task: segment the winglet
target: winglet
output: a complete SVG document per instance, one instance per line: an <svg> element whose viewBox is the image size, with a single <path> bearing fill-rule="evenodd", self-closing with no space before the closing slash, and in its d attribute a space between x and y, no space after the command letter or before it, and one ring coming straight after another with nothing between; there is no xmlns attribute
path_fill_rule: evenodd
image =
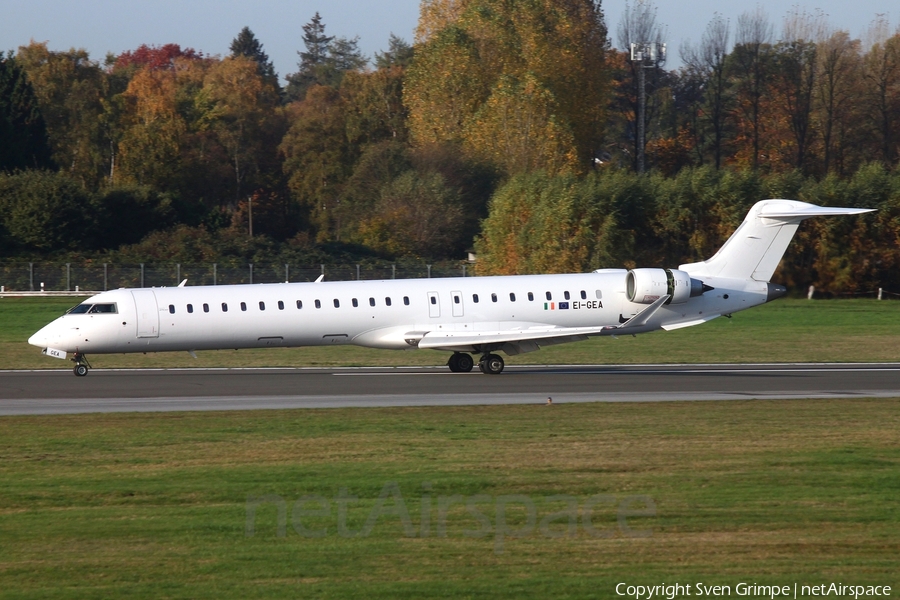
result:
<svg viewBox="0 0 900 600"><path fill-rule="evenodd" d="M178 285L179 289L181 287L185 287L187 280L187 278L183 279L185 280L180 281L182 282Z"/></svg>
<svg viewBox="0 0 900 600"><path fill-rule="evenodd" d="M324 279L324 274L322 274L313 282L318 283L319 283L323 281Z"/></svg>

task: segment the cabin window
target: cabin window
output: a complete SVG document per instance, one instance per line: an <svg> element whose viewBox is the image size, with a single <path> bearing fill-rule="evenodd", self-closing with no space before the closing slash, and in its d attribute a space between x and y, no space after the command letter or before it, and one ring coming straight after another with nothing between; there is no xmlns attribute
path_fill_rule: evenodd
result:
<svg viewBox="0 0 900 600"><path fill-rule="evenodd" d="M492 302L497 302L498 300L497 295L496 293L492 293L491 296Z"/></svg>
<svg viewBox="0 0 900 600"><path fill-rule="evenodd" d="M209 305L206 303L203 304L203 309L204 313L208 313L209 311Z"/></svg>
<svg viewBox="0 0 900 600"><path fill-rule="evenodd" d="M375 299L372 297L370 297L369 300L369 305L373 307L374 307L376 303L375 304Z"/></svg>
<svg viewBox="0 0 900 600"><path fill-rule="evenodd" d="M242 311L246 311L247 310L247 306L245 302L241 302L240 305Z"/></svg>
<svg viewBox="0 0 900 600"><path fill-rule="evenodd" d="M461 301L459 295L454 295L453 297L455 305L456 304L460 304Z"/></svg>
<svg viewBox="0 0 900 600"><path fill-rule="evenodd" d="M302 300L296 300L296 305L297 309L302 309L303 305Z"/></svg>
<svg viewBox="0 0 900 600"><path fill-rule="evenodd" d="M534 295L532 292L528 292L528 300L530 301L534 301Z"/></svg>
<svg viewBox="0 0 900 600"><path fill-rule="evenodd" d="M581 299L586 300L587 298L587 294L585 290L581 290L580 293Z"/></svg>
<svg viewBox="0 0 900 600"><path fill-rule="evenodd" d="M547 301L552 300L552 295L550 291L547 291L545 294Z"/></svg>
<svg viewBox="0 0 900 600"><path fill-rule="evenodd" d="M175 306L171 304L170 304L168 308L169 308L169 313L171 314L175 314Z"/></svg>
<svg viewBox="0 0 900 600"><path fill-rule="evenodd" d="M284 310L284 302L279 300L277 304L279 309L280 310Z"/></svg>
<svg viewBox="0 0 900 600"><path fill-rule="evenodd" d="M434 296L430 296L430 301L432 305L436 305L437 303L437 298Z"/></svg>
<svg viewBox="0 0 900 600"><path fill-rule="evenodd" d="M409 297L408 296L404 296L403 298L404 304L408 306L410 303Z"/></svg>
<svg viewBox="0 0 900 600"><path fill-rule="evenodd" d="M222 302L221 307L223 312L227 312L228 310L228 308L227 303Z"/></svg>
<svg viewBox="0 0 900 600"><path fill-rule="evenodd" d="M85 314L91 309L92 305L88 304L81 304L76 306L69 310L67 314Z"/></svg>
<svg viewBox="0 0 900 600"><path fill-rule="evenodd" d="M333 302L334 307L336 308L340 308L340 302L338 299L334 299Z"/></svg>
<svg viewBox="0 0 900 600"><path fill-rule="evenodd" d="M391 298L389 297L385 297L385 302L386 306L391 306Z"/></svg>
<svg viewBox="0 0 900 600"><path fill-rule="evenodd" d="M473 294L473 301L474 303L478 303L479 302L479 298L478 294Z"/></svg>
<svg viewBox="0 0 900 600"><path fill-rule="evenodd" d="M358 299L354 298L352 300L352 306L354 307L358 307Z"/></svg>
<svg viewBox="0 0 900 600"><path fill-rule="evenodd" d="M595 293L597 299L602 299L602 294L601 290L597 289Z"/></svg>
<svg viewBox="0 0 900 600"><path fill-rule="evenodd" d="M321 307L321 303L319 299L314 300L315 308L320 309Z"/></svg>
<svg viewBox="0 0 900 600"><path fill-rule="evenodd" d="M511 303L516 301L516 297L515 293L511 293L509 295Z"/></svg>
<svg viewBox="0 0 900 600"><path fill-rule="evenodd" d="M564 293L564 297L567 301L568 300L570 299L570 295L569 291L565 291Z"/></svg>
<svg viewBox="0 0 900 600"><path fill-rule="evenodd" d="M265 303L262 301L259 302L259 307L260 311L264 311L265 309Z"/></svg>
<svg viewBox="0 0 900 600"><path fill-rule="evenodd" d="M193 313L193 308L192 304L187 304L186 308L188 313Z"/></svg>

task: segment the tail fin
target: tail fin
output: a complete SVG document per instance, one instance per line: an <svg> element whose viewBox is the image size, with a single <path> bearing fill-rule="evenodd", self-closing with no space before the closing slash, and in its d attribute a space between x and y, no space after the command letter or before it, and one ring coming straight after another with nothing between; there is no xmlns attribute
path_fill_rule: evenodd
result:
<svg viewBox="0 0 900 600"><path fill-rule="evenodd" d="M702 262L683 264L678 268L695 276L719 277L741 279L751 279L764 282L769 281L778 265L800 222L807 218L818 216L851 215L869 212L875 209L822 207L794 200L772 199L757 202L749 211L744 221L713 257Z"/></svg>

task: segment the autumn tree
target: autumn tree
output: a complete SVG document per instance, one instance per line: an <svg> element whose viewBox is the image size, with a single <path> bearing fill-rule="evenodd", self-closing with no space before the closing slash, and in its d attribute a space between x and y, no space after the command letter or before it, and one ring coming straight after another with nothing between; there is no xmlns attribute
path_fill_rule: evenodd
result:
<svg viewBox="0 0 900 600"><path fill-rule="evenodd" d="M780 103L793 138L795 154L791 165L802 171L808 167L807 158L812 142L812 125L814 92L818 81L818 41L824 38L826 26L824 14L820 12L811 14L794 9L786 17L781 41L773 48L772 77L775 103Z"/></svg>
<svg viewBox="0 0 900 600"><path fill-rule="evenodd" d="M233 173L233 197L235 204L242 198L247 190L247 179L259 172L261 159L275 149L272 128L276 127L278 94L272 83L258 72L258 64L255 60L241 56L236 58L229 57L213 65L205 76L201 93L204 101L208 103L208 109L203 118L208 127L215 133L219 142L228 153Z"/></svg>
<svg viewBox="0 0 900 600"><path fill-rule="evenodd" d="M887 165L896 164L900 157L900 97L900 28L890 36L886 19L879 19L873 25L866 54L863 58L862 73L865 82L863 98L864 102L864 115L871 136L877 141L880 158Z"/></svg>
<svg viewBox="0 0 900 600"><path fill-rule="evenodd" d="M357 150L348 143L346 132L346 105L338 90L329 86L316 85L309 89L305 99L289 106L288 118L290 126L279 148L284 158L284 170L292 193L297 200L308 212L319 239L323 241L334 239L335 232L343 229L339 219L341 212L337 210L342 184L350 175Z"/></svg>
<svg viewBox="0 0 900 600"><path fill-rule="evenodd" d="M729 53L730 29L728 21L716 14L707 26L700 43L697 47L687 44L681 49L682 58L690 75L700 81L704 94L704 105L700 111L706 124L712 132L710 144L715 169L721 168L725 139L726 119L730 109L729 82L726 71L726 59Z"/></svg>
<svg viewBox="0 0 900 600"><path fill-rule="evenodd" d="M38 100L24 70L16 62L11 53L5 57L0 56L0 171L9 171L28 168L49 168L53 166L44 119L40 111Z"/></svg>
<svg viewBox="0 0 900 600"><path fill-rule="evenodd" d="M823 161L823 170L826 174L836 168L841 172L843 165L844 151L852 139L853 120L855 122L854 99L860 90L858 75L861 69L861 64L858 40L851 40L846 31L836 31L818 43L818 70L819 74L816 84L816 95L822 139Z"/></svg>
<svg viewBox="0 0 900 600"><path fill-rule="evenodd" d="M604 58L607 46L605 25L598 5L588 0L549 1L513 5L495 0L464 2L440 14L451 19L445 25L421 24L429 30L426 41L417 47L404 90L404 101L410 112L410 131L415 144L456 143L472 156L480 157L511 173L531 168L585 170L601 144L605 121L604 107L608 91L608 71ZM422 21L431 17L430 8L438 8L439 2L423 6Z"/></svg>
<svg viewBox="0 0 900 600"><path fill-rule="evenodd" d="M773 27L764 11L759 6L755 11L742 13L739 17L737 24L735 46L730 56L730 76L734 79L737 96L735 110L739 127L739 136L745 140L749 139L749 165L754 170L759 168L761 141L763 129L762 116L763 101L769 85Z"/></svg>
<svg viewBox="0 0 900 600"><path fill-rule="evenodd" d="M126 128L119 146L120 165L116 177L117 181L151 186L157 189L171 189L173 179L177 176L183 140L188 125L178 109L176 73L172 69L143 69L132 78L123 97L128 106L126 114Z"/></svg>
<svg viewBox="0 0 900 600"><path fill-rule="evenodd" d="M360 242L382 253L398 256L443 257L462 254L465 242L460 239L463 207L458 191L447 185L438 173L418 174L408 171L382 187L380 197L373 209L372 215L360 224L357 236Z"/></svg>
<svg viewBox="0 0 900 600"><path fill-rule="evenodd" d="M73 49L65 52L49 51L46 42L33 42L27 46L20 47L16 57L17 62L26 72L36 94L46 124L54 162L87 187L94 189L107 171L110 158L108 139L102 127L103 102L108 90L106 76L96 62L91 61L86 51Z"/></svg>

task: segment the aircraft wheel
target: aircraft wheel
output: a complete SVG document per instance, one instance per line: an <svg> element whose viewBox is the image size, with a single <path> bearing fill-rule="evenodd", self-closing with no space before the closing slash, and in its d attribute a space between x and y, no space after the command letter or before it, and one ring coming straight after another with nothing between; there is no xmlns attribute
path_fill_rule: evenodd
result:
<svg viewBox="0 0 900 600"><path fill-rule="evenodd" d="M87 366L83 364L78 364L74 367L73 371L76 376L82 377L87 375L89 370Z"/></svg>
<svg viewBox="0 0 900 600"><path fill-rule="evenodd" d="M480 361L479 365L483 373L488 374L499 374L503 371L505 364L503 360L499 355L493 354L488 354Z"/></svg>
<svg viewBox="0 0 900 600"><path fill-rule="evenodd" d="M474 360L471 355L464 353L458 353L453 356L456 356L456 360L457 372L471 372L474 366Z"/></svg>
<svg viewBox="0 0 900 600"><path fill-rule="evenodd" d="M449 359L447 365L452 372L460 372L459 363L459 359L460 353L453 353Z"/></svg>

